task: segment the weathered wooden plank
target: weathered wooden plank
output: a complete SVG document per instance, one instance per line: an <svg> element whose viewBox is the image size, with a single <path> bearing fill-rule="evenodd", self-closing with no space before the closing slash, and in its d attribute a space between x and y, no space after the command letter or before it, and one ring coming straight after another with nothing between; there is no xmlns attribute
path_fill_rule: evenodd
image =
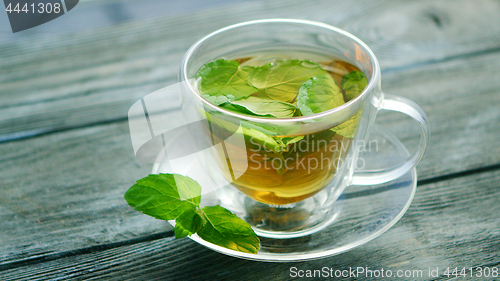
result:
<svg viewBox="0 0 500 281"><path fill-rule="evenodd" d="M127 205L123 198L124 192L138 179L147 175L151 170L151 165L142 164L135 159L128 134L128 127L126 122L93 127L80 130L21 141L0 144L0 230L0 263L51 253L70 250L113 241L120 241L170 229L166 222L156 220L140 216ZM179 112L171 114L172 118L178 118Z"/></svg>
<svg viewBox="0 0 500 281"><path fill-rule="evenodd" d="M60 36L21 40L0 47L0 82L2 86L0 93L0 140L13 139L45 132L123 119L130 105L141 97L176 80L177 71L183 54L194 41L213 30L241 21L274 17L310 19L324 22L338 26L354 33L372 47L386 70L419 63L443 60L447 58L465 56L472 53L497 49L500 35L499 2L484 0L472 2L463 0L450 3L444 0L411 2L390 0L366 3L366 1L324 1L310 2L281 0L270 3L265 1L247 2L200 11L192 14L132 23ZM464 16L470 21L463 21ZM179 104L172 103L173 108Z"/></svg>
<svg viewBox="0 0 500 281"><path fill-rule="evenodd" d="M127 207L122 196L126 189L137 179L149 173L151 166L138 163L133 155L126 122L121 122L53 134L21 141L0 144L0 207L0 261L7 262L50 253L56 253L104 243L122 241L144 235L165 231L165 224L137 214ZM448 174L500 163L500 148L496 145L499 133L500 115L498 110L500 85L489 76L500 63L500 54L492 54L487 56L437 64L388 74L383 85L388 92L409 97L421 104L429 116L433 135L428 153L418 167L419 179L429 179ZM395 113L381 116L380 122L398 135L410 146L414 146L418 138L410 120L406 122ZM172 110L169 120L175 120L181 116L179 110ZM471 91L476 94L471 98Z"/></svg>
<svg viewBox="0 0 500 281"><path fill-rule="evenodd" d="M402 278L402 280L436 280L429 277L429 269L439 268L440 280L453 279L443 275L445 268L481 266L500 268L500 227L497 216L498 210L500 171L495 171L419 186L414 202L404 217L390 230L378 238L349 252L336 256L313 261L293 263L268 263L248 261L222 255L205 248L186 238L179 240L167 238L82 255L78 255L4 271L0 273L2 280L80 279L89 280L99 279L108 280L284 280L292 279L290 267L295 267L299 270L320 270L324 267L340 270L359 267L367 268L371 270L391 270L395 276L398 270L417 270L418 277L410 278ZM356 278L350 277L342 280L377 279L360 277Z"/></svg>
<svg viewBox="0 0 500 281"><path fill-rule="evenodd" d="M428 117L431 130L431 140L428 151L418 168L419 179L427 179L441 175L454 173L498 164L500 159L500 149L497 144L500 130L500 83L494 82L489 73L495 73L500 65L500 54L490 54L485 56L462 59L420 68L412 69L403 73L389 73L382 78L382 88L384 92L410 98L422 107ZM416 126L411 119L398 113L381 113L376 120L382 127L395 133L411 150L416 147L419 139Z"/></svg>
<svg viewBox="0 0 500 281"><path fill-rule="evenodd" d="M3 48L0 62L2 85L0 119L9 133L31 130L48 131L106 121L123 119L130 104L143 95L163 86L164 81L173 81L177 66L171 67L189 45L202 35L218 27L254 17L259 10L262 16L270 15L279 8L284 15L294 9L304 14L295 16L321 20L332 14L331 3L292 3L285 6L281 3L263 4L247 3L248 15L232 14L229 8L208 11L191 16L188 21L200 23L214 18L214 25L189 25L187 19L178 19L178 23L169 25L171 19L154 21L156 27L147 22L116 27L116 36L109 29L90 32L60 41L46 42L23 41L12 51ZM165 223L149 219L127 208L122 198L124 190L136 179L148 173L151 167L136 162L133 157L125 122L62 133L24 141L0 145L0 179L0 217L1 261L6 262L104 243L124 240L165 230ZM459 58L453 61L401 71L388 72L383 79L384 91L413 98L428 112L433 130L431 149L419 167L420 178L431 178L436 176L499 163L499 148L495 145L498 138L498 96L499 82L491 78L491 73L496 73L500 63L497 53L479 57ZM428 51L407 57L386 55L379 56L387 69L428 59L437 60L485 48L492 48L497 37L495 19L491 18L485 30L476 34L469 29L464 29L463 41L456 41L457 47L445 55ZM415 141L415 132L393 114L380 118L411 146ZM324 21L349 29L347 15L361 15L377 5L345 7L339 4L335 7L346 8L345 13ZM495 11L496 2L478 1L475 5ZM400 41L393 45L384 45L405 54L404 48L397 48ZM483 13L477 21L481 23L487 20L488 13ZM414 13L418 4L413 4L405 13ZM486 32L490 32L488 39L481 41ZM165 47L166 38L182 38L169 41ZM393 3L397 8L407 4ZM457 20L453 20L460 27L465 27ZM444 5L442 0L432 5ZM416 32L413 36L427 36ZM185 33L193 37L179 37ZM53 47L61 43L65 48ZM27 62L32 60L39 68ZM231 15L223 18L224 12ZM369 43L369 38L361 38Z"/></svg>

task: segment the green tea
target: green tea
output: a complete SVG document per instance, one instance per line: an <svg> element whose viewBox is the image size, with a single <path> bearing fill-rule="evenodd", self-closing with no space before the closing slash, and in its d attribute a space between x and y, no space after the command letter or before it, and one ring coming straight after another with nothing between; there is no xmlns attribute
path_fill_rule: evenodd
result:
<svg viewBox="0 0 500 281"><path fill-rule="evenodd" d="M196 83L201 96L209 102L219 107L242 115L265 118L293 118L312 115L338 107L355 98L361 93L368 83L364 74L354 65L343 60L318 58L314 61L303 59L295 59L289 55L269 54L229 59L220 59L207 63L198 71ZM244 194L258 201L269 204L280 205L297 202L316 194L335 176L337 169L348 153L357 129L361 115L361 111L343 123L323 131L307 135L281 135L275 132L273 127L250 122L234 124L226 120L222 114L206 111L206 116L209 122L208 132L212 143L219 143L235 133L239 127L245 138L245 148L234 146L229 143L217 151L216 160L227 179ZM228 158L227 151L232 151L234 155L241 155L240 159Z"/></svg>

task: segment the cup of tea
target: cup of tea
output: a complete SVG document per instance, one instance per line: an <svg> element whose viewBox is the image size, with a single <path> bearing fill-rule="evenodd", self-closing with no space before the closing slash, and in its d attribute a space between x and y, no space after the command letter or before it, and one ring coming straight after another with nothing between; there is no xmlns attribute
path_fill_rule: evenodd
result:
<svg viewBox="0 0 500 281"><path fill-rule="evenodd" d="M429 130L425 114L417 104L405 98L383 94L381 90L381 75L378 60L368 46L356 37L338 28L318 22L284 19L272 19L246 22L230 26L211 33L194 44L185 55L180 70L182 109L186 122L196 122L203 125L190 129L192 141L206 148L202 161L207 172L216 185L224 187L216 191L222 205L250 223L260 237L289 238L310 234L330 224L338 211L335 207L336 200L349 185L377 185L397 179L414 167L424 155L429 141ZM379 110L397 111L409 116L417 122L421 135L418 149L405 161L387 169L359 172L360 152L365 145Z"/></svg>

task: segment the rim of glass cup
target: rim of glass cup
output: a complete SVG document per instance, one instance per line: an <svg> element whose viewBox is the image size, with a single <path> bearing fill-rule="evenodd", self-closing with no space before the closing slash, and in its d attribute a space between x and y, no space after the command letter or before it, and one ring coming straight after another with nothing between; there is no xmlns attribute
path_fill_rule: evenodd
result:
<svg viewBox="0 0 500 281"><path fill-rule="evenodd" d="M288 19L265 19L261 20L257 20L244 22L228 26L213 32L200 39L188 49L182 61L180 70L181 82L187 84L190 91L205 105L215 110L234 117L255 122L263 122L267 121L277 123L308 121L330 115L346 109L352 107L360 101L377 86L377 83L380 79L380 69L378 61L376 57L372 51L365 43L355 36L343 30L333 26L319 22L306 20ZM360 95L344 104L329 110L318 113L312 115L288 118L277 118L255 117L236 113L212 104L201 97L197 90L193 88L193 84L187 83L187 64L200 45L214 36L225 32L229 30L251 25L262 24L265 23L291 23L307 25L324 28L344 36L355 42L362 47L369 57L373 68L373 74L367 85Z"/></svg>

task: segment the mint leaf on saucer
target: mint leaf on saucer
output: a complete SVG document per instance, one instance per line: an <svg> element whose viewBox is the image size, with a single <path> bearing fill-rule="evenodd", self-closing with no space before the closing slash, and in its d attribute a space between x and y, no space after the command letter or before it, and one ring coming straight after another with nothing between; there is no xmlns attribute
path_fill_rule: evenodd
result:
<svg viewBox="0 0 500 281"><path fill-rule="evenodd" d="M174 231L176 238L182 238L197 233L203 239L211 243L234 250L257 254L260 247L260 240L249 224L221 206L205 207L201 209L199 205L201 200L201 187L196 181L188 177L177 174L153 174L141 179L126 192L124 196L127 203L135 209L153 217L166 220L176 220Z"/></svg>
<svg viewBox="0 0 500 281"><path fill-rule="evenodd" d="M366 77L362 72L358 71L353 71L344 75L341 81L341 85L343 90L344 90L346 98L346 102L357 97L360 93L364 90L368 83L368 81Z"/></svg>
<svg viewBox="0 0 500 281"><path fill-rule="evenodd" d="M293 117L296 109L296 107L292 104L275 100L264 99L262 98L250 96L248 98L235 101L232 101L231 104L244 113L249 112L247 113L253 114L259 116L267 116L279 118L289 118Z"/></svg>
<svg viewBox="0 0 500 281"><path fill-rule="evenodd" d="M297 106L303 115L305 116L314 114L329 110L344 104L343 96L339 88L331 75L325 73L303 83L300 89L297 98Z"/></svg>
<svg viewBox="0 0 500 281"><path fill-rule="evenodd" d="M201 213L207 221L202 228L196 233L204 240L224 247L238 251L256 254L260 248L260 243L258 238L248 223L240 219L229 211L217 205L217 206L204 207Z"/></svg>
<svg viewBox="0 0 500 281"><path fill-rule="evenodd" d="M195 209L199 204L200 200L201 188L198 183L190 178L181 175L167 174L159 174L157 175L150 175L140 180L125 193L125 199L134 209L143 213L159 219L168 220L174 219L186 211Z"/></svg>
<svg viewBox="0 0 500 281"><path fill-rule="evenodd" d="M188 236L193 234L199 231L203 227L204 221L202 217L200 216L196 210L188 210L181 215L176 219L176 223L174 229L175 237L180 238Z"/></svg>
<svg viewBox="0 0 500 281"><path fill-rule="evenodd" d="M309 61L297 60L284 60L282 61L275 62L253 69L248 75L247 80L250 85L255 87L259 90L261 94L275 100L286 102L292 102L297 95L297 92L303 83L312 78L323 74L327 74L326 70L322 69L318 64Z"/></svg>
<svg viewBox="0 0 500 281"><path fill-rule="evenodd" d="M256 92L258 90L247 83L247 79L248 73L254 68L250 67L241 67L237 61L232 60L218 59L220 60L213 61L206 64L200 69L196 75L196 78L200 79L199 86L202 97L206 96L224 96L231 100L239 99L247 97Z"/></svg>

